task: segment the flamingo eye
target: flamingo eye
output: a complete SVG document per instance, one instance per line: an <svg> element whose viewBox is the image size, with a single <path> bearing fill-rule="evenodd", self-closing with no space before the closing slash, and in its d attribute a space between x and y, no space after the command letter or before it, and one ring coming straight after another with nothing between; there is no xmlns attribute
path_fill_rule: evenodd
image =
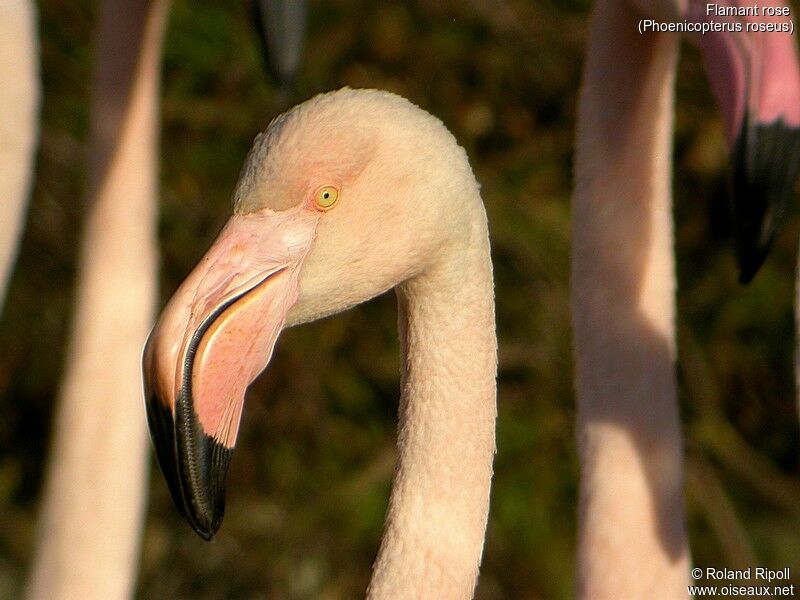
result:
<svg viewBox="0 0 800 600"><path fill-rule="evenodd" d="M338 201L339 195L339 190L333 186L323 186L315 193L314 202L317 208L323 211L326 211L332 209Z"/></svg>

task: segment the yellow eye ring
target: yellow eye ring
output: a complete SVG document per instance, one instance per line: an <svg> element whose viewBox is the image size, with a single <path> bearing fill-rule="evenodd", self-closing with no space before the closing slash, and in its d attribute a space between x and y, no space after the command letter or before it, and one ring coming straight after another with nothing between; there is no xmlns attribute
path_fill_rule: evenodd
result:
<svg viewBox="0 0 800 600"><path fill-rule="evenodd" d="M314 196L314 202L316 207L323 211L331 210L337 203L339 198L339 190L333 186L324 186L317 190Z"/></svg>

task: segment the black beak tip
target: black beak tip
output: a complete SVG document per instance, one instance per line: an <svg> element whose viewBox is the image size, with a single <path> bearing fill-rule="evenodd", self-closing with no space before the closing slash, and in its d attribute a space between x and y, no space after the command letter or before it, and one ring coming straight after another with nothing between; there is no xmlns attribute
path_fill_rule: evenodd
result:
<svg viewBox="0 0 800 600"><path fill-rule="evenodd" d="M307 20L307 2L303 0L294 0L290 2L274 0L254 0L251 4L251 18L258 34L263 55L267 68L280 85L282 94L289 95L301 63Z"/></svg>
<svg viewBox="0 0 800 600"><path fill-rule="evenodd" d="M192 523L193 528L195 532L200 537L206 542L210 542L212 540L218 529L218 527L212 530L200 527L194 523Z"/></svg>
<svg viewBox="0 0 800 600"><path fill-rule="evenodd" d="M757 253L751 253L744 256L739 256L738 262L739 270L738 280L740 284L745 285L749 284L755 276L765 260L767 255L768 249L767 249Z"/></svg>
<svg viewBox="0 0 800 600"><path fill-rule="evenodd" d="M788 204L794 194L796 181L800 170L800 128L789 126L781 119L770 124L750 126L748 117L743 127L743 132L736 145L731 181L734 218L734 240L739 270L739 281L744 284L752 280L766 259L774 238L782 225Z"/></svg>
<svg viewBox="0 0 800 600"><path fill-rule="evenodd" d="M224 514L224 484L223 487L215 489L216 495L210 492L202 494L202 502L198 502L200 494L183 499L178 507L197 535L207 542L212 540L221 526Z"/></svg>
<svg viewBox="0 0 800 600"><path fill-rule="evenodd" d="M221 526L224 514L225 479L232 451L203 433L197 419L193 414L187 420L180 417L183 412L179 410L176 419L170 409L153 394L148 394L147 413L149 428L158 461L176 507L198 535L206 541L211 541Z"/></svg>

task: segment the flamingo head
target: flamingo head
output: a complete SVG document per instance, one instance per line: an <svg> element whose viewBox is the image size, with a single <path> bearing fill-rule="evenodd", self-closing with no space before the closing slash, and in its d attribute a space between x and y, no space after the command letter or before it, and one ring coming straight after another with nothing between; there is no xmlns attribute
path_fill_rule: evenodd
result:
<svg viewBox="0 0 800 600"><path fill-rule="evenodd" d="M255 140L234 193L234 213L210 249L170 299L146 343L142 364L148 421L158 460L177 506L199 535L210 540L220 526L224 509L225 478L237 436L246 388L267 364L283 327L313 320L354 306L426 270L452 238L467 228L467 205L480 195L464 152L440 121L398 96L378 91L345 89L313 98L274 120Z"/></svg>

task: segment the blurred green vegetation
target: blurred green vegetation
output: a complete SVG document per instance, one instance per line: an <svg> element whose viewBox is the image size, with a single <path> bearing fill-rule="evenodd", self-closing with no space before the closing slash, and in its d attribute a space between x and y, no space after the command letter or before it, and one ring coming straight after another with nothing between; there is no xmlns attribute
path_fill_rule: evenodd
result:
<svg viewBox="0 0 800 600"><path fill-rule="evenodd" d="M421 0L405 2L311 1L305 61L291 102L343 85L391 89L440 117L466 148L482 187L492 232L500 348L498 450L489 529L477 597L481 599L571 598L577 474L568 301L570 188L574 122L589 4L582 0ZM174 509L160 473L154 468L137 595L141 598L331 599L360 597L365 587L381 533L393 465L399 366L394 299L390 294L347 313L284 333L268 372L252 387L229 480L227 517L220 534L210 545L196 537ZM791 566L795 584L800 584L800 454L792 372L794 345L792 309L798 225L795 211L757 280L746 289L736 283L724 186L725 153L722 129L695 51L687 47L680 66L674 159L681 399L688 453L687 501L695 563L701 566ZM39 5L45 102L36 183L22 251L0 327L0 599L20 595L32 550L35 513L74 290L76 250L84 212L84 163L95 7L90 1L49 0ZM252 138L280 109L277 90L267 75L241 1L175 0L164 58L161 192L162 298L166 299L204 251L227 218L231 191Z"/></svg>

